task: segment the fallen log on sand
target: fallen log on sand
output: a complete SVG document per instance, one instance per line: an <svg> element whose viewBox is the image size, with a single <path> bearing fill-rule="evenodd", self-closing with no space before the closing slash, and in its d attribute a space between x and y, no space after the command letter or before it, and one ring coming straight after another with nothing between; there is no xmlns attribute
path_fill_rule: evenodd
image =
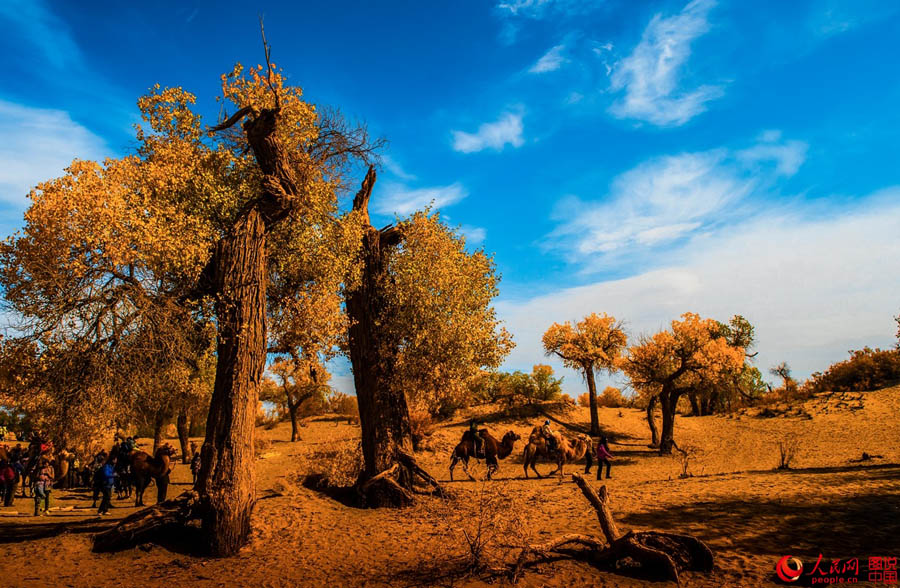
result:
<svg viewBox="0 0 900 588"><path fill-rule="evenodd" d="M579 555L610 566L613 570L619 560L629 558L646 570L659 573L669 579L680 583L679 572L683 570L709 572L713 569L714 557L712 551L701 541L693 536L654 531L632 532L621 535L614 521L609 504L609 496L605 485L597 493L580 474L575 473L571 476L596 511L605 540L584 535L568 534L544 543L527 546L521 552L512 572L513 583L518 580L531 555L546 557L552 552L558 553L562 546L578 544L589 548Z"/></svg>

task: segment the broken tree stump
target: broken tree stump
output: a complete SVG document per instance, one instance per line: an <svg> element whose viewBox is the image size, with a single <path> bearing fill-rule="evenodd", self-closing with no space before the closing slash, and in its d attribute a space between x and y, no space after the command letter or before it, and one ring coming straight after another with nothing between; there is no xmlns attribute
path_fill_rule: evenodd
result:
<svg viewBox="0 0 900 588"><path fill-rule="evenodd" d="M512 580L516 583L531 554L546 557L566 545L579 544L588 547L587 556L615 567L616 562L628 558L637 563L644 569L661 573L671 580L680 583L679 572L684 570L707 572L712 571L714 560L713 553L705 543L692 536L656 531L628 532L622 536L613 518L609 503L609 496L605 485L597 493L580 474L573 473L572 478L595 510L604 536L603 540L583 535L564 535L548 542L524 547L512 569Z"/></svg>

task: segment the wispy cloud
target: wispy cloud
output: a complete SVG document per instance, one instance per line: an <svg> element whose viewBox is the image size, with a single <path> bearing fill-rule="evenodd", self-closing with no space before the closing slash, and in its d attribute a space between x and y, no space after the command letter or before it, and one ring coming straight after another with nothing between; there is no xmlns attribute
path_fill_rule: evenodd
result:
<svg viewBox="0 0 900 588"><path fill-rule="evenodd" d="M598 0L508 0L497 3L496 8L502 15L532 19L541 19L555 12L571 14L578 14L595 8L602 3Z"/></svg>
<svg viewBox="0 0 900 588"><path fill-rule="evenodd" d="M667 250L660 267L628 278L596 282L528 299L499 301L497 312L518 343L506 363L507 370L528 368L542 356L541 334L552 322L577 319L591 312L607 312L625 321L632 336L664 328L670 320L689 310L724 321L734 314L742 314L756 326L759 356L755 359L762 371L786 359L801 378L845 357L848 349L893 344L896 326L891 317L897 313L897 292L900 288L900 187L894 187L854 200L854 205L823 207L813 202L795 202L782 206L772 206L742 222L697 235ZM583 392L580 375L554 364L566 377L564 387L571 394Z"/></svg>
<svg viewBox="0 0 900 588"><path fill-rule="evenodd" d="M633 255L682 238L699 229L724 222L735 209L735 205L756 189L770 185L775 175L793 175L805 158L807 145L800 141L780 141L780 135L765 133L761 141L746 149L735 151L722 148L707 151L658 157L645 162L615 178L607 195L596 202L585 202L576 197L565 198L557 205L554 215L562 223L550 236L551 246L564 250L573 262L592 258L596 267L623 252Z"/></svg>
<svg viewBox="0 0 900 588"><path fill-rule="evenodd" d="M459 182L446 186L429 187L413 189L399 183L385 183L383 193L376 198L374 209L378 214L405 216L428 207L435 209L440 209L456 203L466 198L469 192Z"/></svg>
<svg viewBox="0 0 900 588"><path fill-rule="evenodd" d="M476 246L482 244L486 237L486 229L479 227L468 225L461 225L459 230L465 238L468 245Z"/></svg>
<svg viewBox="0 0 900 588"><path fill-rule="evenodd" d="M814 34L824 37L829 37L847 32L888 17L900 10L900 6L893 2L885 2L878 0L824 0L811 4L812 8L808 21L808 26Z"/></svg>
<svg viewBox="0 0 900 588"><path fill-rule="evenodd" d="M83 159L101 159L110 154L103 140L73 120L66 111L34 108L0 100L0 166L0 204L22 211L27 203L26 195L38 182L59 176L75 157Z"/></svg>
<svg viewBox="0 0 900 588"><path fill-rule="evenodd" d="M691 55L691 43L709 30L708 13L715 4L715 0L693 0L678 14L665 18L660 13L654 16L645 30L640 42L629 56L616 63L611 74L611 88L615 91L624 91L624 96L613 103L609 110L616 117L642 120L661 126L679 126L706 110L706 103L722 96L724 92L721 86L705 85L686 91L679 91L680 70Z"/></svg>
<svg viewBox="0 0 900 588"><path fill-rule="evenodd" d="M398 179L405 181L411 181L417 179L415 175L408 173L395 159L388 155L383 155L381 158L381 162L385 169Z"/></svg>
<svg viewBox="0 0 900 588"><path fill-rule="evenodd" d="M508 144L514 147L519 147L524 143L522 113L504 113L497 121L481 124L475 134L461 131L452 131L453 139L453 149L465 153L471 153L481 151L488 148L500 151Z"/></svg>
<svg viewBox="0 0 900 588"><path fill-rule="evenodd" d="M548 51L529 69L529 73L537 74L538 73L544 73L558 70L567 60L563 54L566 48L564 44L560 44L555 46Z"/></svg>
<svg viewBox="0 0 900 588"><path fill-rule="evenodd" d="M24 42L33 46L41 52L44 59L57 69L82 65L81 53L64 24L49 10L41 0L4 0L0 5L0 20L9 20L13 25L6 29L7 33L20 36Z"/></svg>

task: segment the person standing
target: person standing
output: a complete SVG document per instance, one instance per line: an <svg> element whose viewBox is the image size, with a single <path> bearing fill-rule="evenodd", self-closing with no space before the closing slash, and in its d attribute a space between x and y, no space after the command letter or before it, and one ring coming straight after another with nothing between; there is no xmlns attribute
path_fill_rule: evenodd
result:
<svg viewBox="0 0 900 588"><path fill-rule="evenodd" d="M54 477L54 469L48 458L42 457L37 470L33 488L35 507L34 512L34 516L43 516L47 514L50 506L50 499ZM44 505L43 511L40 508L40 504L43 499Z"/></svg>
<svg viewBox="0 0 900 588"><path fill-rule="evenodd" d="M601 480L602 476L603 466L606 465L606 479L610 478L611 463L609 459L612 457L608 444L608 440L606 436L602 434L597 445L597 451L596 455L598 460L597 480Z"/></svg>
<svg viewBox="0 0 900 588"><path fill-rule="evenodd" d="M15 491L16 472L10 463L5 459L0 462L0 488L3 498L3 506L8 507L13 506L14 495Z"/></svg>
<svg viewBox="0 0 900 588"><path fill-rule="evenodd" d="M99 489L102 494L102 497L98 512L98 516L104 516L109 514L109 510L111 506L111 496L115 481L116 475L115 471L114 458L101 465L95 473L95 487Z"/></svg>

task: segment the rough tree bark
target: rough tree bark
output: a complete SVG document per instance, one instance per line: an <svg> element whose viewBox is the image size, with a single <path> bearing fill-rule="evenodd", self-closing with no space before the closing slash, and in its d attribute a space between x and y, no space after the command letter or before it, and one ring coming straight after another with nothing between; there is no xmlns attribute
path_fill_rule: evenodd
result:
<svg viewBox="0 0 900 588"><path fill-rule="evenodd" d="M298 421L298 416L299 402L293 402L288 396L287 405L291 422L291 442L295 442L300 439Z"/></svg>
<svg viewBox="0 0 900 588"><path fill-rule="evenodd" d="M266 348L265 304L266 298L266 234L304 200L288 156L284 152L275 132L280 111L276 94L276 107L256 112L245 106L212 131L224 130L247 117L242 126L262 175L261 193L241 209L229 234L219 241L201 279L204 284L198 289L215 295L218 330L216 379L206 426L206 436L201 452L201 467L194 491L131 516L115 528L95 536L94 549L99 551L125 548L166 526L182 524L189 518L200 518L209 553L215 556L232 556L247 542L250 529L250 515L255 502L254 449L254 429L259 384L264 367Z"/></svg>
<svg viewBox="0 0 900 588"><path fill-rule="evenodd" d="M154 416L153 437L153 450L152 452L155 456L156 451L162 443L162 436L164 424L167 415L161 410L157 410Z"/></svg>
<svg viewBox="0 0 900 588"><path fill-rule="evenodd" d="M204 443L201 450L201 467L195 488L207 503L202 516L203 526L211 552L220 555L233 555L245 542L250 530L250 515L255 502L254 433L258 388L265 362L266 336L265 321L266 259L266 227L260 212L252 208L236 225L232 236L220 242L215 253L214 286L217 292L216 311L218 321L217 370Z"/></svg>
<svg viewBox="0 0 900 588"><path fill-rule="evenodd" d="M691 406L691 416L702 416L702 409L700 401L697 394L692 392L688 394L689 399Z"/></svg>
<svg viewBox="0 0 900 588"><path fill-rule="evenodd" d="M390 341L385 341L378 323L385 309L384 280L389 249L399 244L402 236L396 227L389 226L377 231L369 222L368 203L376 178L374 167L370 167L360 190L354 199L353 210L360 214L365 224L360 255L361 274L360 283L347 297L346 305L351 324L349 331L349 348L359 409L364 461L364 470L357 486L365 505L372 507L408 505L413 501L413 482L416 474L422 475L431 485L437 487L436 482L415 465L408 409L405 394L394 386L392 348Z"/></svg>
<svg viewBox="0 0 900 588"><path fill-rule="evenodd" d="M190 453L189 442L189 426L187 412L187 408L182 408L179 412L177 417L176 424L182 456L182 463L185 464L189 463L192 456Z"/></svg>
<svg viewBox="0 0 900 588"><path fill-rule="evenodd" d="M543 543L529 546L523 549L512 569L512 578L515 583L519 578L531 555L545 557L567 545L578 544L588 547L588 551L581 553L591 559L606 564L611 569L617 569L617 561L628 559L640 565L645 571L662 574L668 579L680 583L679 572L684 570L707 572L713 571L714 555L706 544L692 536L657 531L629 532L622 536L615 522L609 504L609 498L606 486L602 486L597 493L580 474L572 474L573 479L596 512L603 535L603 539L582 535L568 534Z"/></svg>
<svg viewBox="0 0 900 588"><path fill-rule="evenodd" d="M658 448L660 442L658 429L656 425L654 414L655 407L658 402L658 396L654 395L649 400L646 413L648 424L651 434L651 447Z"/></svg>
<svg viewBox="0 0 900 588"><path fill-rule="evenodd" d="M591 425L590 434L593 436L599 436L601 433L599 423L597 396L596 386L593 365L583 365L587 382L589 395Z"/></svg>
<svg viewBox="0 0 900 588"><path fill-rule="evenodd" d="M660 393L659 398L662 411L662 427L659 446L659 451L661 455L666 455L671 454L674 443L674 425L677 405L680 394L675 390L668 389L664 386L664 390Z"/></svg>

